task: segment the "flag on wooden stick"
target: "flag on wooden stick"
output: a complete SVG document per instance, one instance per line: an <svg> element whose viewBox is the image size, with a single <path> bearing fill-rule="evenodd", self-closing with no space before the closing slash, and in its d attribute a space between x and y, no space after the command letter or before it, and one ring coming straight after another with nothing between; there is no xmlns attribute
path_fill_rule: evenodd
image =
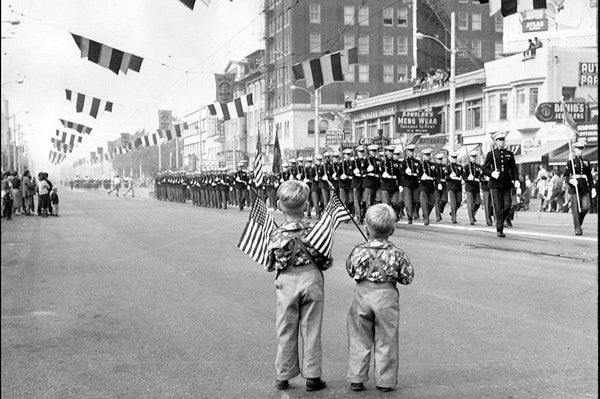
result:
<svg viewBox="0 0 600 399"><path fill-rule="evenodd" d="M339 199L336 194L332 190L330 199L324 210L323 214L318 222L307 236L306 241L312 245L319 252L326 257L330 256L333 244L333 232L338 227L341 222L350 220L351 218L348 212Z"/></svg>
<svg viewBox="0 0 600 399"><path fill-rule="evenodd" d="M253 169L254 173L254 180L257 187L261 186L263 182L264 176L264 172L262 168L262 163L263 159L262 154L262 148L261 144L260 133L258 135L256 148L256 152Z"/></svg>
<svg viewBox="0 0 600 399"><path fill-rule="evenodd" d="M253 260L266 267L268 262L268 245L271 232L276 228L272 215L267 209L265 202L257 197L254 203L246 226L238 244L238 248L251 257Z"/></svg>

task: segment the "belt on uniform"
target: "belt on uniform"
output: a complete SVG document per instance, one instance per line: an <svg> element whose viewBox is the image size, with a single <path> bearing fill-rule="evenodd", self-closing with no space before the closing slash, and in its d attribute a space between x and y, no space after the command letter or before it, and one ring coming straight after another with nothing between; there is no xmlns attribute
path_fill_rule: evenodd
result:
<svg viewBox="0 0 600 399"><path fill-rule="evenodd" d="M587 176L583 174L575 174L571 176L573 177L571 178L583 178L587 179Z"/></svg>
<svg viewBox="0 0 600 399"><path fill-rule="evenodd" d="M374 177L379 177L377 174L373 173L368 173L367 176Z"/></svg>

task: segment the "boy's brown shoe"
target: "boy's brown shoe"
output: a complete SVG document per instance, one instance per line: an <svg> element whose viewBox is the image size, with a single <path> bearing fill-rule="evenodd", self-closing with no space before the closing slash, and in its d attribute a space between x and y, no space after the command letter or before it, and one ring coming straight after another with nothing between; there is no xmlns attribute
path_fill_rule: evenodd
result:
<svg viewBox="0 0 600 399"><path fill-rule="evenodd" d="M277 380L276 382L276 386L278 390L286 390L289 388L289 384L288 380Z"/></svg>
<svg viewBox="0 0 600 399"><path fill-rule="evenodd" d="M309 391L315 391L320 390L326 387L327 387L327 385L325 381L320 378L308 378L306 384L306 390Z"/></svg>

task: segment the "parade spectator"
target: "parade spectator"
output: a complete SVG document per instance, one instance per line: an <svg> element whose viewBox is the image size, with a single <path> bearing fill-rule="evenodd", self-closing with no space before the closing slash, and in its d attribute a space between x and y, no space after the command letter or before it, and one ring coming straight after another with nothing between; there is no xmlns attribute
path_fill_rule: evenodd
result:
<svg viewBox="0 0 600 399"><path fill-rule="evenodd" d="M12 185L9 177L13 175L9 172L5 172L2 176L1 188L2 196L2 216L8 220L12 220Z"/></svg>
<svg viewBox="0 0 600 399"><path fill-rule="evenodd" d="M58 217L59 215L59 198L57 192L57 187L53 187L50 196L50 202L52 206L52 211L51 215Z"/></svg>
<svg viewBox="0 0 600 399"><path fill-rule="evenodd" d="M542 174L538 181L536 187L537 187L538 199L540 199L539 213L540 212L545 212L546 208L546 204L545 199L546 201L547 187L547 176Z"/></svg>
<svg viewBox="0 0 600 399"><path fill-rule="evenodd" d="M119 190L121 185L121 181L118 174L113 179L113 188L107 192L109 196L113 191L116 191L116 195L118 198L119 194Z"/></svg>
<svg viewBox="0 0 600 399"><path fill-rule="evenodd" d="M21 215L21 209L23 205L22 195L21 190L22 190L21 185L21 179L20 179L17 171L13 171L12 188L12 192L11 190L12 198L12 206L13 210L12 212L16 215Z"/></svg>
<svg viewBox="0 0 600 399"><path fill-rule="evenodd" d="M528 39L528 47L523 53L523 57L524 57L522 61L528 60L534 58L535 56L535 44L532 39Z"/></svg>
<svg viewBox="0 0 600 399"><path fill-rule="evenodd" d="M306 391L314 391L322 389L328 385L321 378L322 359L321 340L322 319L324 306L324 283L322 271L332 266L332 259L322 255L311 246L305 239L314 226L311 222L302 220L310 190L304 182L290 180L283 183L278 190L278 203L286 221L271 234L268 246L268 258L267 271L276 271L277 312L276 310L278 346L275 365L277 390L289 389L289 380L301 373L306 379ZM299 362L299 351L302 351L302 366Z"/></svg>
<svg viewBox="0 0 600 399"><path fill-rule="evenodd" d="M598 213L598 198L597 196L591 199L591 208L590 213ZM597 171L593 173L593 186L596 190L597 193L598 191L598 175ZM566 196L567 198L570 196Z"/></svg>
<svg viewBox="0 0 600 399"><path fill-rule="evenodd" d="M128 182L128 187L124 194L123 195L124 199L127 195L127 194L131 192L131 197L133 198L135 197L134 186L134 182L133 178L130 178Z"/></svg>
<svg viewBox="0 0 600 399"><path fill-rule="evenodd" d="M534 45L533 54L532 58L534 58L536 54L537 49L542 48L543 46L542 42L537 38L539 37L535 37L534 40Z"/></svg>
<svg viewBox="0 0 600 399"><path fill-rule="evenodd" d="M535 186L531 180L529 175L526 175L524 182L524 197L523 195L524 202L524 210L529 210L531 199L533 197L535 197Z"/></svg>
<svg viewBox="0 0 600 399"><path fill-rule="evenodd" d="M543 176L548 177L548 172L545 167L544 165L540 165L539 168L536 178L535 183L537 184L542 177Z"/></svg>
<svg viewBox="0 0 600 399"><path fill-rule="evenodd" d="M369 241L358 245L352 250L346 262L346 270L356 283L347 319L349 358L348 374L351 390L362 391L368 378L370 359L372 348L375 357L374 364L374 376L377 389L384 392L391 391L397 384L399 353L398 343L399 323L399 298L396 283L407 285L411 283L414 273L413 268L406 254L389 241L389 237L395 232L396 213L388 204L377 204L368 208L365 215L366 229Z"/></svg>
<svg viewBox="0 0 600 399"><path fill-rule="evenodd" d="M546 212L552 212L560 210L562 203L560 203L560 195L562 188L562 184L561 179L557 170L550 170L550 178L548 183L547 194L547 205Z"/></svg>
<svg viewBox="0 0 600 399"><path fill-rule="evenodd" d="M33 198L35 191L35 185L31 178L29 170L26 170L23 175L22 188L22 192L24 200L24 204L23 209L25 215L31 215L31 211L34 209L33 202Z"/></svg>
<svg viewBox="0 0 600 399"><path fill-rule="evenodd" d="M49 213L50 196L49 194L51 189L45 173L41 172L39 176L38 183L38 187L39 199L41 215L43 217L48 217Z"/></svg>

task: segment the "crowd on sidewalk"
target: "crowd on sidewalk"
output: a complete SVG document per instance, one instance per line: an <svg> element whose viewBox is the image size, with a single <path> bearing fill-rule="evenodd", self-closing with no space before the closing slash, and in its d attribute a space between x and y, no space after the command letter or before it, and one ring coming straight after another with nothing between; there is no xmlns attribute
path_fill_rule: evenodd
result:
<svg viewBox="0 0 600 399"><path fill-rule="evenodd" d="M1 187L2 207L2 219L11 220L13 215L18 216L24 216L37 215L43 217L54 216L59 217L59 204L58 189L49 179L48 173L43 172L39 172L37 177L31 175L30 171L26 170L21 176L17 171L7 171L2 173Z"/></svg>

